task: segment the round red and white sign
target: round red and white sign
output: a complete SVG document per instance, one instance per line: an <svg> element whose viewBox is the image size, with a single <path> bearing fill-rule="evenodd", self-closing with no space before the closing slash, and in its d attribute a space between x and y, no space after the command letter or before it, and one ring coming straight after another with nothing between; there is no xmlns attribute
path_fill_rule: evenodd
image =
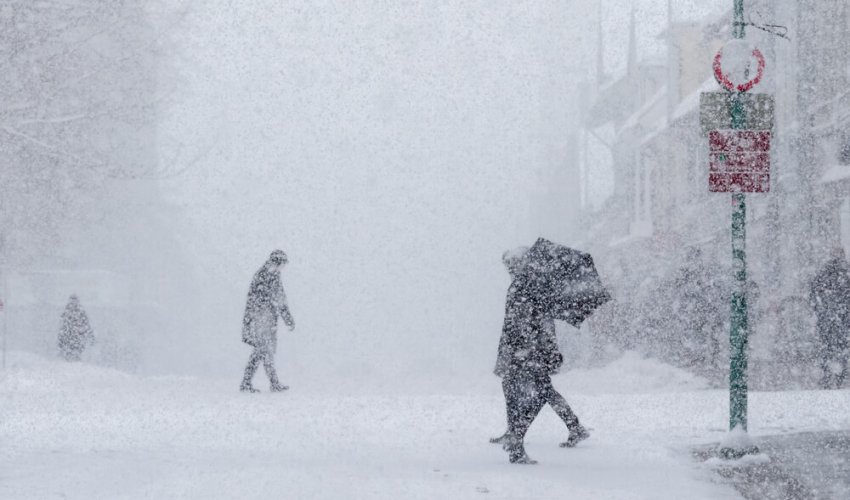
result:
<svg viewBox="0 0 850 500"><path fill-rule="evenodd" d="M750 46L741 40L734 40L720 49L714 59L713 65L714 75L718 83L728 91L747 92L761 81L764 74L765 64L765 58L759 49ZM756 62L756 74L752 79L744 80L751 74L752 61ZM723 58L728 59L725 63Z"/></svg>

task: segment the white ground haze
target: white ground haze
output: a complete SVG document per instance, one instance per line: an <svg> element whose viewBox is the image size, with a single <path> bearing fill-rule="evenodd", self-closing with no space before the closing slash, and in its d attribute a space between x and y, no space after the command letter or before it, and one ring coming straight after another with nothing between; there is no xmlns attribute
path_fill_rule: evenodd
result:
<svg viewBox="0 0 850 500"><path fill-rule="evenodd" d="M239 394L230 380L188 377L140 377L81 363L68 364L13 351L9 370L0 375L0 498L305 498L328 499L468 498L529 499L725 499L740 498L708 465L697 464L689 453L697 445L719 442L726 434L728 393L718 390L704 390L705 382L687 373L630 354L601 369L570 371L554 378L585 425L592 429L592 437L572 450L556 446L567 437L564 426L549 408L545 408L527 436L527 452L541 463L535 467L510 465L504 452L487 440L504 429L503 399L497 383L484 387L459 384L435 393L408 390L402 385L378 393L362 387L315 387L306 380L285 393ZM750 393L750 430L753 436L850 428L850 399L846 390ZM619 379L633 392L626 394L609 382Z"/></svg>

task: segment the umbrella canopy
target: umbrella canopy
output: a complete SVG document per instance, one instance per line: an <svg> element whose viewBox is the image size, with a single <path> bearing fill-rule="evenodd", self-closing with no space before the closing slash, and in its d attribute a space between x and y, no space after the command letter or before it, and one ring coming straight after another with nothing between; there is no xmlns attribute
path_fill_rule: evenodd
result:
<svg viewBox="0 0 850 500"><path fill-rule="evenodd" d="M599 307L611 299L610 295L601 283L592 258L589 254L540 238L529 249L525 256L526 263L520 278L529 297L536 302L546 317L563 320L577 327Z"/></svg>

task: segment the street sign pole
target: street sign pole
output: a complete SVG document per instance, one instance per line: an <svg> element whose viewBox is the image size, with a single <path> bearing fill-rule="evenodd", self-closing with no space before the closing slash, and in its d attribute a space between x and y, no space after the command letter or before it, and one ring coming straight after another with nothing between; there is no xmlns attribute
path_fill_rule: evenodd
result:
<svg viewBox="0 0 850 500"><path fill-rule="evenodd" d="M748 313L746 292L747 284L747 274L745 244L746 240L746 200L744 192L737 192L732 195L734 210L732 216L731 231L733 267L735 278L731 301L730 334L730 411L729 426L730 432L747 433L747 384ZM726 458L736 458L758 451L747 439L740 439L730 436L729 442L720 448L720 455ZM746 129L746 115L742 99L743 92L739 90L732 93L730 111L733 129ZM733 32L736 39L745 39L745 33L743 0L734 0L734 9Z"/></svg>
<svg viewBox="0 0 850 500"><path fill-rule="evenodd" d="M718 451L723 458L735 458L759 451L749 440L747 432L748 408L748 322L746 244L746 192L765 193L770 191L770 148L774 118L774 97L769 94L747 94L762 79L766 63L765 57L757 47L751 47L744 41L745 29L743 0L734 0L733 34L735 39L718 51L713 64L714 75L724 92L705 92L700 95L700 127L709 140L709 164L708 187L710 192L731 192L733 207L731 226L731 243L734 278L730 304L730 348L729 435ZM732 60L736 69L728 74L724 69L723 59L726 52L744 57ZM750 70L752 61L756 62L754 77Z"/></svg>

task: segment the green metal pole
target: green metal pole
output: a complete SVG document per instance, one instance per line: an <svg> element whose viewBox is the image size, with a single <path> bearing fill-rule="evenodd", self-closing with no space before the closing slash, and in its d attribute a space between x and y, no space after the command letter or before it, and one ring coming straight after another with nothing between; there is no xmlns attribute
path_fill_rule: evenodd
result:
<svg viewBox="0 0 850 500"><path fill-rule="evenodd" d="M746 373L747 363L746 352L748 317L745 290L747 277L745 245L746 239L746 202L744 193L735 193L733 197L734 209L731 226L733 267L735 272L735 285L733 289L731 305L730 352L730 431L740 425L744 431L747 427L747 392ZM746 119L740 93L732 94L731 109L732 129L744 129ZM736 39L743 39L745 35L743 20L743 0L734 0L733 34Z"/></svg>
<svg viewBox="0 0 850 500"><path fill-rule="evenodd" d="M748 315L746 291L747 285L747 275L745 246L746 240L746 199L744 193L734 193L733 198L734 207L731 229L733 267L735 278L731 301L730 336L730 411L729 430L734 431L737 427L746 433L747 427L747 379ZM730 110L733 129L746 129L746 115L741 92L733 92L730 96ZM745 35L743 0L734 0L733 34L736 39L743 39ZM758 451L755 447L748 444L739 443L722 448L720 453L727 458L734 458Z"/></svg>
<svg viewBox="0 0 850 500"><path fill-rule="evenodd" d="M730 356L730 431L740 426L742 430L747 431L747 349L748 319L747 298L745 293L747 276L745 244L746 236L746 202L744 193L733 194L734 211L732 217L732 252L735 280L731 301Z"/></svg>
<svg viewBox="0 0 850 500"><path fill-rule="evenodd" d="M737 39L741 39L745 38L744 14L743 0L733 0L734 4L733 31L733 37Z"/></svg>

